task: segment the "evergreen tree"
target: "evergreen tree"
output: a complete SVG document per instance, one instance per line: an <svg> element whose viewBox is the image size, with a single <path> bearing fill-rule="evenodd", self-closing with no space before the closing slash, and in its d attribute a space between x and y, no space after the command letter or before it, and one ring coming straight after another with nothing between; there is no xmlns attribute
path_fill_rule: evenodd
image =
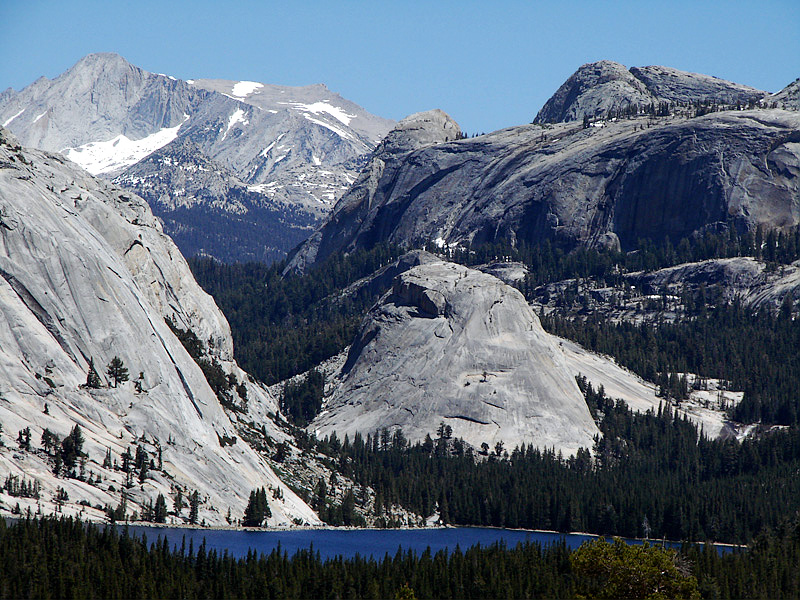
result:
<svg viewBox="0 0 800 600"><path fill-rule="evenodd" d="M97 372L94 366L93 358L90 358L86 384L85 384L87 388L95 389L99 389L102 385L99 374Z"/></svg>
<svg viewBox="0 0 800 600"><path fill-rule="evenodd" d="M18 436L17 440L20 450L30 451L31 447L30 442L31 435L30 428L26 427L18 432Z"/></svg>
<svg viewBox="0 0 800 600"><path fill-rule="evenodd" d="M247 527L261 527L267 518L271 516L271 511L268 502L265 488L264 487L251 491L248 503L244 513L242 524Z"/></svg>
<svg viewBox="0 0 800 600"><path fill-rule="evenodd" d="M178 488L173 501L173 505L174 513L179 516L182 510L185 506L182 490Z"/></svg>
<svg viewBox="0 0 800 600"><path fill-rule="evenodd" d="M117 387L119 383L123 383L129 380L129 376L128 369L124 365L123 361L116 355L107 366L107 374L114 382L114 387Z"/></svg>
<svg viewBox="0 0 800 600"><path fill-rule="evenodd" d="M64 439L61 444L60 456L69 474L75 469L78 460L83 454L82 450L84 439L80 426L76 424L68 435Z"/></svg>
<svg viewBox="0 0 800 600"><path fill-rule="evenodd" d="M159 493L156 501L153 513L153 518L154 522L159 523L165 523L167 515L167 509L165 497L160 493Z"/></svg>
<svg viewBox="0 0 800 600"><path fill-rule="evenodd" d="M190 512L189 515L189 522L192 524L197 524L199 512L200 499L198 491L195 490L190 496L189 501Z"/></svg>

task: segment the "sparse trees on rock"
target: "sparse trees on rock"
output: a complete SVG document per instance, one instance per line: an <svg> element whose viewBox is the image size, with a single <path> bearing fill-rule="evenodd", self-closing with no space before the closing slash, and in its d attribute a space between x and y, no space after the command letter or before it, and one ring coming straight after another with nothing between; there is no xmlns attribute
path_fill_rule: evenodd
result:
<svg viewBox="0 0 800 600"><path fill-rule="evenodd" d="M18 432L18 436L17 441L20 449L28 451L31 449L30 444L31 433L29 427L26 427Z"/></svg>

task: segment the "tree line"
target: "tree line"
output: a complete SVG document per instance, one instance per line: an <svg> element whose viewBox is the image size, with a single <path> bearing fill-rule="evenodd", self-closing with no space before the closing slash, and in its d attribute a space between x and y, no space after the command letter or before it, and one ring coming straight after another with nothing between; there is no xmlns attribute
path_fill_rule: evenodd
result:
<svg viewBox="0 0 800 600"><path fill-rule="evenodd" d="M597 534L746 543L766 526L774 527L788 511L800 509L800 430L795 428L745 440L708 440L691 422L673 412L668 402L656 412L634 413L622 402L613 400L584 380L580 382L603 435L597 437L591 453L584 448L568 459L551 450L522 445L511 449L500 444L477 451L459 439L448 439L443 433L410 445L400 429L340 440L334 435L315 442L313 448L329 457L328 466L361 486L369 486L375 490L374 511L379 516L394 503L426 517L438 512L442 521L453 524L567 531L585 531Z"/></svg>

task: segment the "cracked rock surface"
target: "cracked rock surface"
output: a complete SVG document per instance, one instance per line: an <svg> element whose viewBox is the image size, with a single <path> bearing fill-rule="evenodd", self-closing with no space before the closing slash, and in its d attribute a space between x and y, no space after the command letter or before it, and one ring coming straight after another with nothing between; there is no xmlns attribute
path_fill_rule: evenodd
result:
<svg viewBox="0 0 800 600"><path fill-rule="evenodd" d="M409 440L422 440L427 433L434 437L440 421L452 427L454 435L479 448L484 441L492 447L501 440L509 450L522 442L572 453L580 447L592 447L592 438L598 431L556 340L542 329L538 319L517 290L485 273L440 260L424 262L397 276L391 289L365 317L361 329L350 350L335 389L326 400L323 411L308 428L323 436L335 431L340 438L360 432L365 436L382 428L402 428Z"/></svg>
<svg viewBox="0 0 800 600"><path fill-rule="evenodd" d="M73 510L86 510L86 519L103 519L102 506L119 504L119 472L100 465L108 449L116 461L126 448L144 445L152 457L160 448L164 468L129 490L129 506L140 508L162 493L169 499L177 486L186 492L197 490L202 498L201 518L209 524L223 524L227 507L239 518L254 487L267 486L280 490L284 500L271 502L271 524L291 524L293 519L317 524L318 519L311 509L280 481L263 459L238 436L231 422L200 369L165 322L168 317L180 328L193 330L214 359L246 386L251 410L276 411L274 399L234 364L229 324L211 299L196 283L186 263L143 199L96 179L58 155L21 148L8 132L0 127L0 418L7 447L0 448L0 472L39 481L43 491L42 510L46 513L56 508L49 500L59 486L67 490ZM44 453L13 451L10 438L27 426L37 447L45 428L63 438L77 423L83 430L88 471L104 476L103 486L54 476ZM106 377L105 366L117 355L130 371L130 381L113 386ZM99 389L88 389L84 386L91 359L103 382ZM0 497L0 512L8 508Z"/></svg>

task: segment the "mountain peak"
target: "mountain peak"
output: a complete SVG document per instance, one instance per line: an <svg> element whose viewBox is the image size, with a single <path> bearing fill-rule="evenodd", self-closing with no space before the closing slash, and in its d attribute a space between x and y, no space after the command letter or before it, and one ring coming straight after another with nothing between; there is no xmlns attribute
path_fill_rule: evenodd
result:
<svg viewBox="0 0 800 600"><path fill-rule="evenodd" d="M535 123L562 122L580 120L587 114L591 117L604 115L610 110L625 104L649 104L655 101L655 97L624 65L608 60L584 64L561 85L553 96L547 101L534 120Z"/></svg>
<svg viewBox="0 0 800 600"><path fill-rule="evenodd" d="M446 113L438 108L426 111L415 113L404 118L388 133L378 148L377 153L384 153L397 154L411 151L428 146L455 140L459 138L461 131L459 125Z"/></svg>
<svg viewBox="0 0 800 600"><path fill-rule="evenodd" d="M136 68L124 58L118 54L111 52L90 53L79 60L67 72L90 70L88 71L98 71L114 69Z"/></svg>
<svg viewBox="0 0 800 600"><path fill-rule="evenodd" d="M623 109L629 106L656 104L661 102L684 103L703 101L725 104L745 104L752 100L765 97L767 92L712 76L688 72L665 66L628 67L610 60L603 60L583 65L565 81L537 114L534 123L546 123L576 121L587 115L592 118L605 116L608 112Z"/></svg>

